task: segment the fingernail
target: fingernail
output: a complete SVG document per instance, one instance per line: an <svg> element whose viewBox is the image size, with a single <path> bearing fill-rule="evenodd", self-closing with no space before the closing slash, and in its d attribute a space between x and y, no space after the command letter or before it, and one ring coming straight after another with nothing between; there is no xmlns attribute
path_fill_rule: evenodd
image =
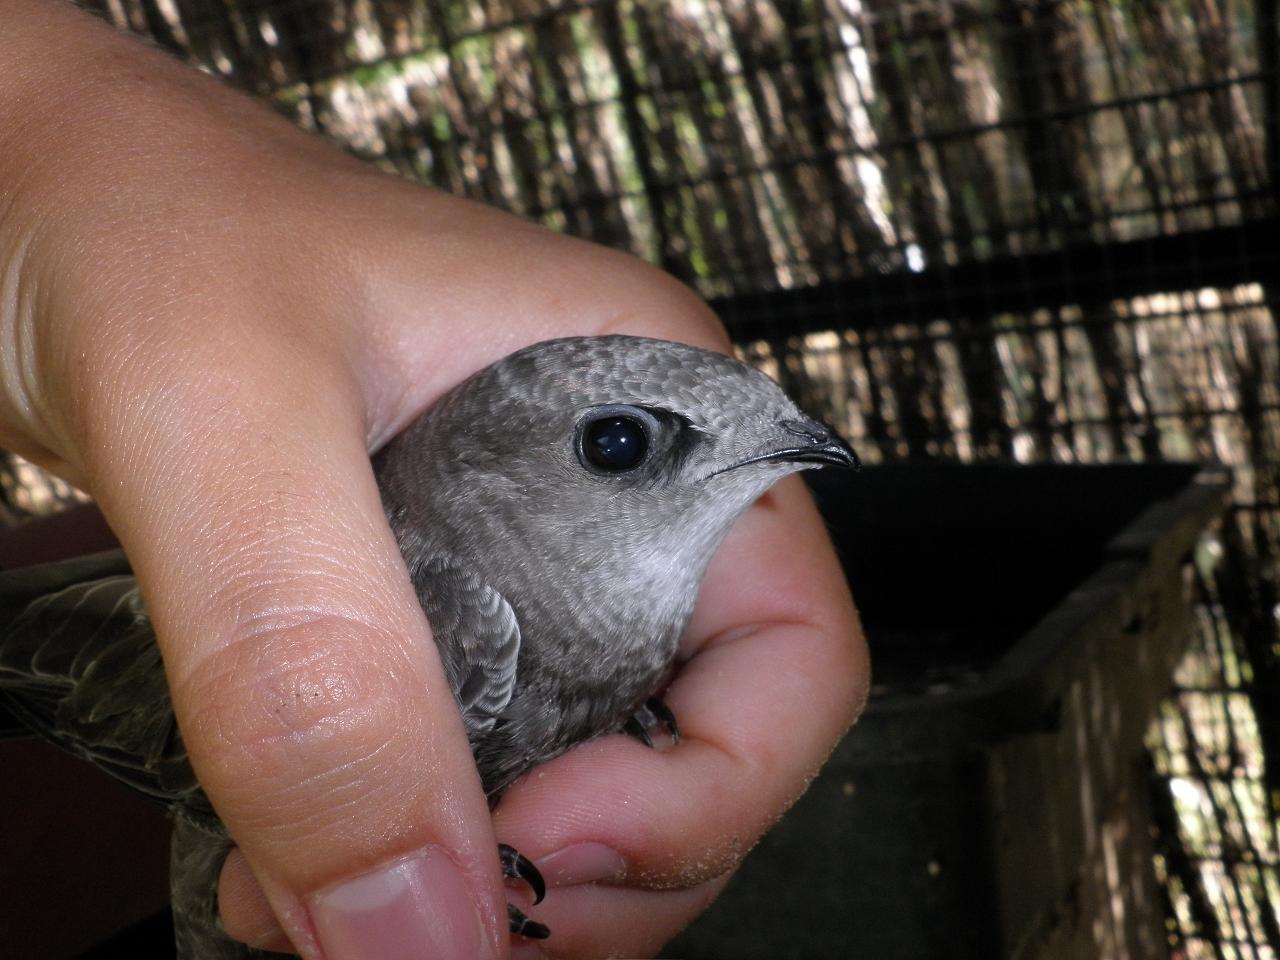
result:
<svg viewBox="0 0 1280 960"><path fill-rule="evenodd" d="M482 955L483 936L480 918L461 871L441 849L430 847L415 855L313 895L307 902L326 960L422 960L425 956L442 960L474 960Z"/></svg>
<svg viewBox="0 0 1280 960"><path fill-rule="evenodd" d="M612 849L600 843L589 842L572 845L539 859L535 864L549 886L568 886L617 879L625 873L626 863L622 856Z"/></svg>

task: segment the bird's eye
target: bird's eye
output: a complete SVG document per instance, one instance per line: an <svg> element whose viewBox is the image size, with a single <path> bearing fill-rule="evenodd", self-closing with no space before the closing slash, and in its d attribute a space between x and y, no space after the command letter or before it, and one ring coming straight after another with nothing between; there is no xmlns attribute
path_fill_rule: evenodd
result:
<svg viewBox="0 0 1280 960"><path fill-rule="evenodd" d="M648 434L642 422L635 417L624 415L610 415L594 420L587 424L582 434L582 455L589 464L602 471L616 473L633 469L644 460L649 446Z"/></svg>

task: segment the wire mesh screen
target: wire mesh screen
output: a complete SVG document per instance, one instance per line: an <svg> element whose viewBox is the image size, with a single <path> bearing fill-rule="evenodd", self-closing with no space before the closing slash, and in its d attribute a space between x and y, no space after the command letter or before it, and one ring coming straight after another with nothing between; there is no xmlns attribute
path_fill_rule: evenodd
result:
<svg viewBox="0 0 1280 960"><path fill-rule="evenodd" d="M1276 187L1280 158L1276 0L907 0L92 0L86 5L274 104L283 113L387 169L492 203L655 261L713 299L744 353L845 429L866 458L1004 458L1022 461L1220 460L1237 470L1236 507L1197 557L1199 603L1194 649L1151 736L1155 804L1163 830L1156 867L1168 893L1170 949L1176 957L1272 958L1280 947L1276 835L1280 758L1280 669L1275 562L1279 526L1280 376L1274 281L1280 261Z"/></svg>
<svg viewBox="0 0 1280 960"><path fill-rule="evenodd" d="M1264 77L1273 67L1257 42L1256 11L1211 0L1107 5L1045 0L769 0L618 0L494 2L455 0L193 2L104 1L98 4L128 24L276 104L283 112L387 167L653 259L711 297L903 270L921 271L964 262L1241 222L1247 211L1271 207L1263 131L1270 103Z"/></svg>

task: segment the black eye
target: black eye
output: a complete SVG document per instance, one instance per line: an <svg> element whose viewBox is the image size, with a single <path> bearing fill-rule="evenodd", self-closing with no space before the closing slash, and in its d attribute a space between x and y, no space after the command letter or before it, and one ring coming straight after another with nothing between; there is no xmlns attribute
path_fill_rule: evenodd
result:
<svg viewBox="0 0 1280 960"><path fill-rule="evenodd" d="M632 469L642 462L648 450L648 437L643 425L638 419L628 416L606 416L589 423L582 434L582 449L585 459L598 469L609 472L619 472Z"/></svg>

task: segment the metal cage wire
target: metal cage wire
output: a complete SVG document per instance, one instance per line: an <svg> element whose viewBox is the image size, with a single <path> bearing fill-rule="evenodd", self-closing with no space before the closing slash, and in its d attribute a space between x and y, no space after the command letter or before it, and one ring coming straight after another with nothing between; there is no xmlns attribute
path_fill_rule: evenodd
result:
<svg viewBox="0 0 1280 960"><path fill-rule="evenodd" d="M1181 958L1275 958L1280 947L1276 825L1280 792L1280 668L1276 558L1280 545L1280 362L1276 318L1280 86L1276 0L909 0L87 0L82 5L271 103L283 114L380 166L648 258L700 290L727 321L741 352L843 428L867 459L943 458L1067 462L1215 459L1236 470L1235 507L1195 557L1197 608L1192 649L1150 734L1153 799L1161 829L1155 866L1168 898L1170 952ZM2 490L21 512L21 483Z"/></svg>

